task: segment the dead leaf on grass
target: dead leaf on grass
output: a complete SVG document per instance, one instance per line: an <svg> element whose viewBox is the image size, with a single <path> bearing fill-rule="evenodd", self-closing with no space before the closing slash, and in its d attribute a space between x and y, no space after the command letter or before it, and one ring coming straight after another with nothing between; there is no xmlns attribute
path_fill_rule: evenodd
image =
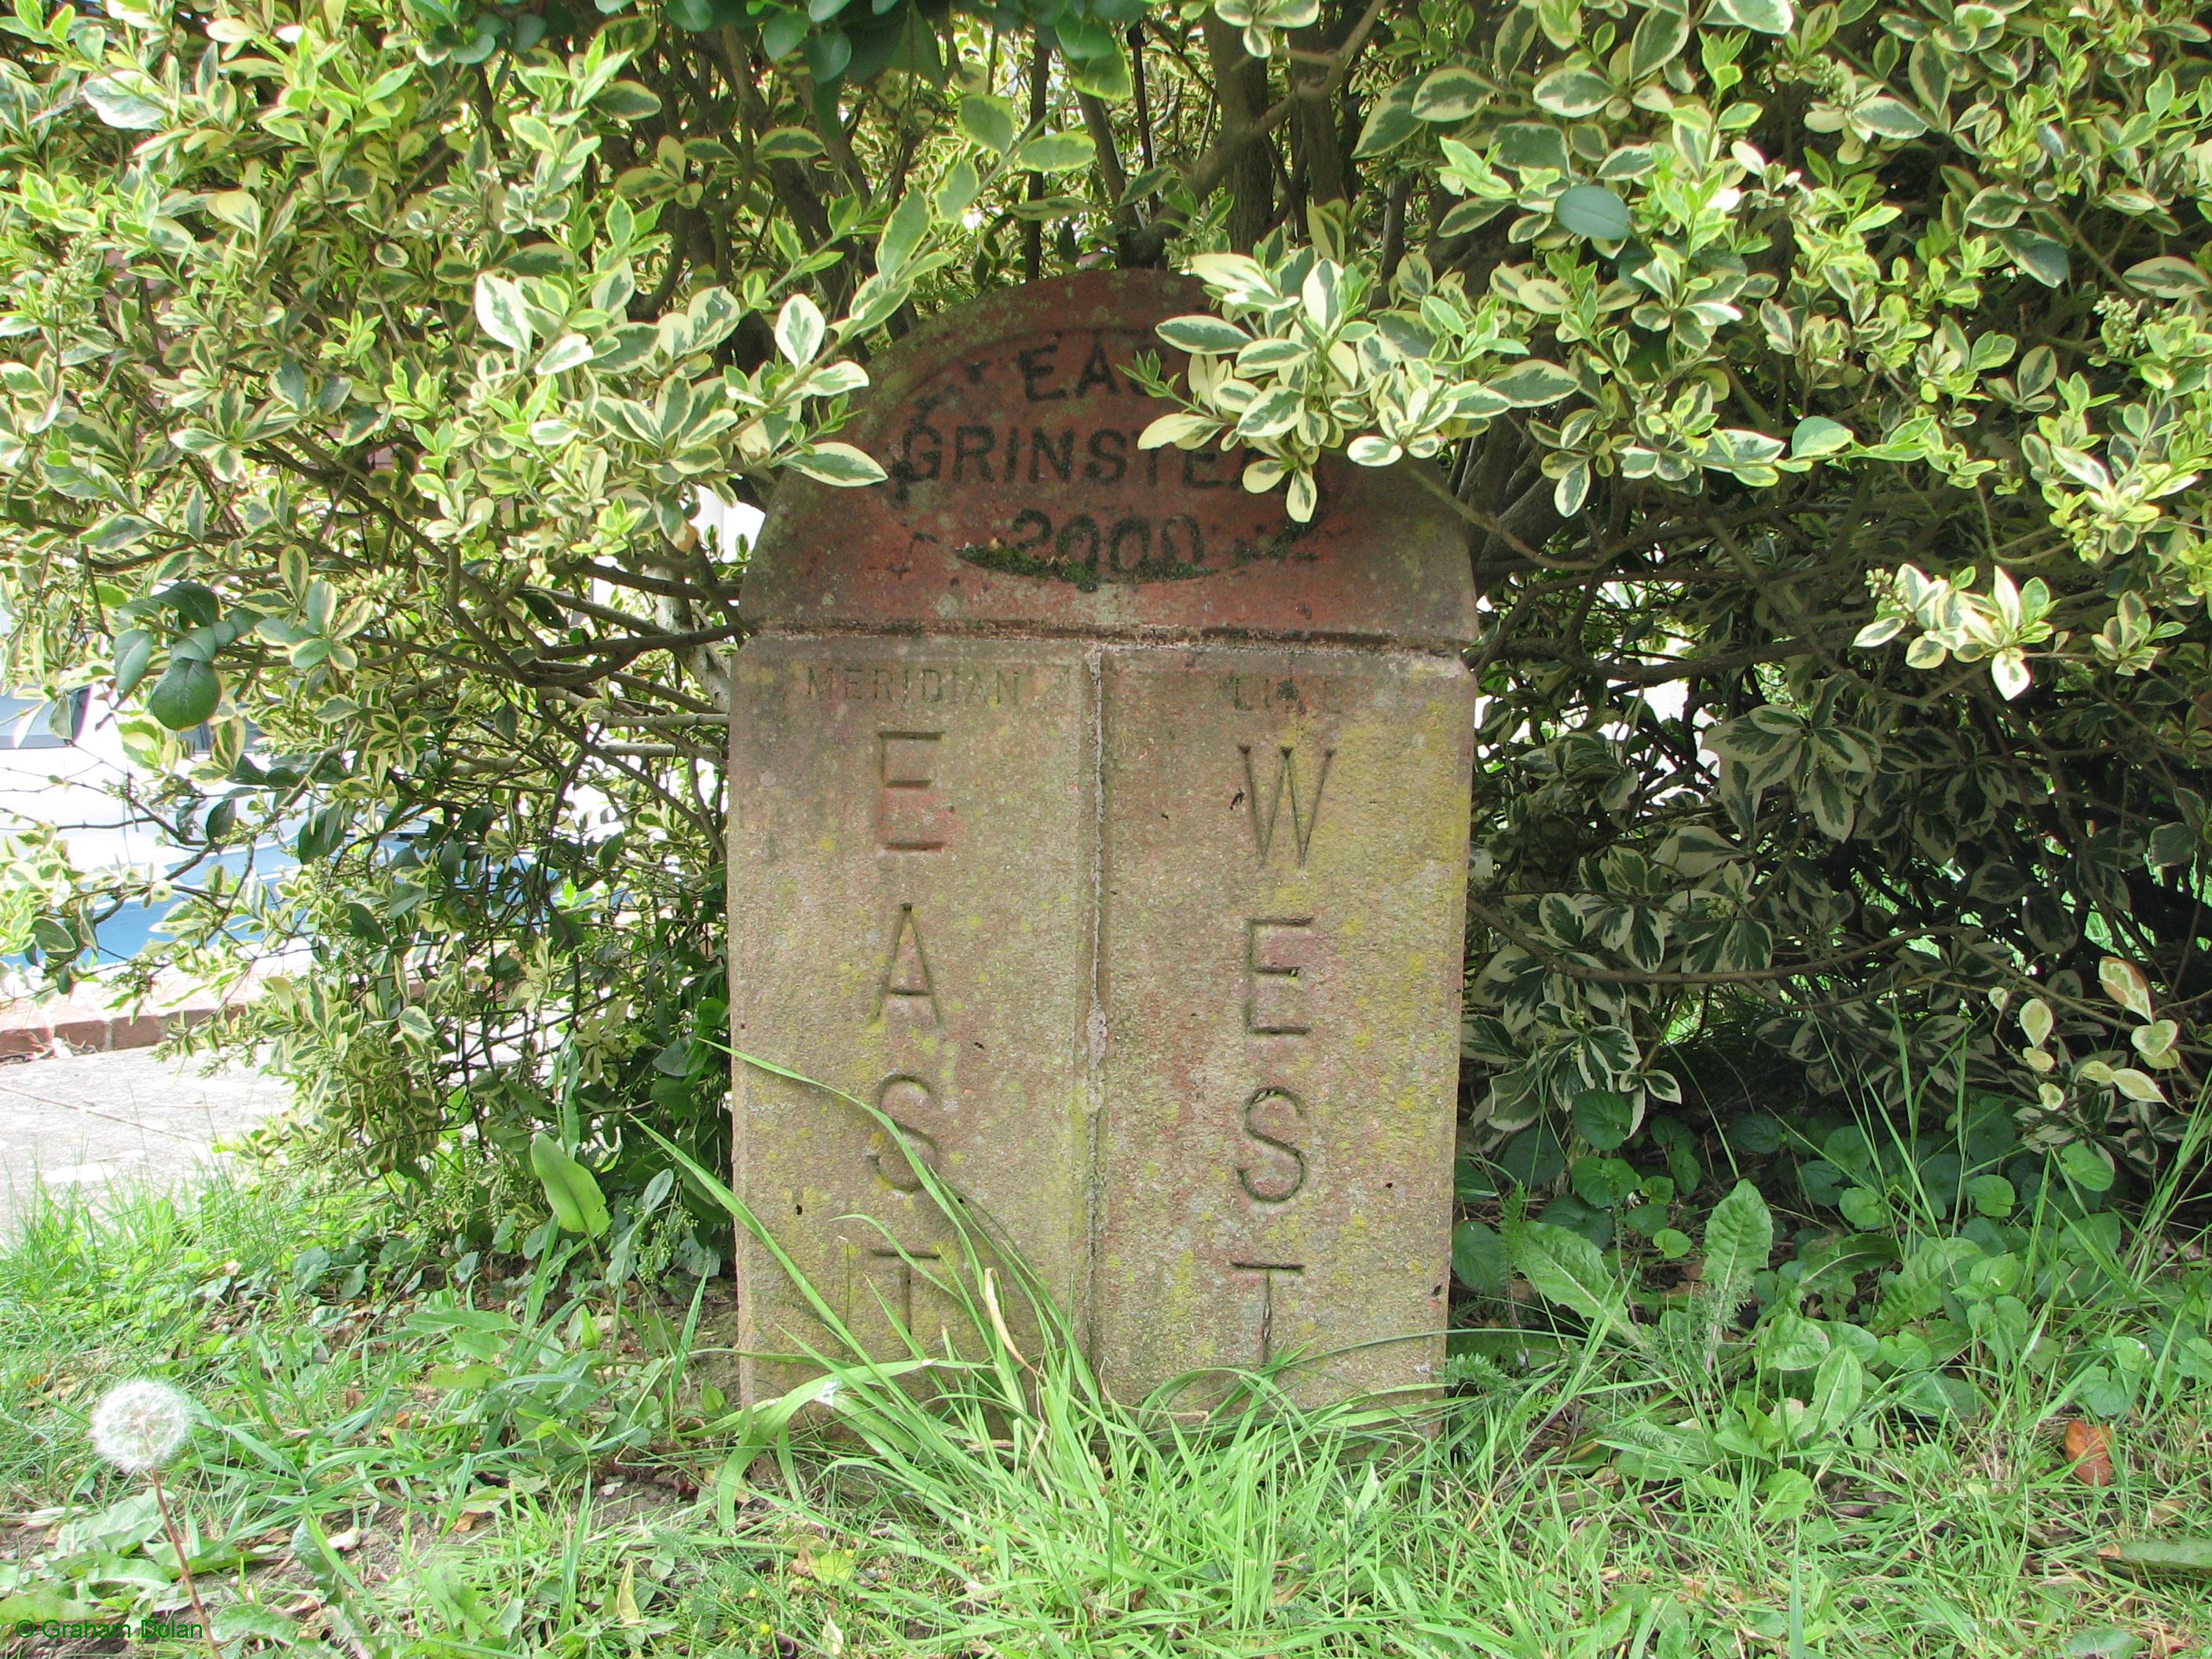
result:
<svg viewBox="0 0 2212 1659"><path fill-rule="evenodd" d="M2113 1479L2110 1430L2106 1426L2077 1419L2068 1423L2063 1441L2074 1478L2082 1485L2100 1487L2111 1485Z"/></svg>

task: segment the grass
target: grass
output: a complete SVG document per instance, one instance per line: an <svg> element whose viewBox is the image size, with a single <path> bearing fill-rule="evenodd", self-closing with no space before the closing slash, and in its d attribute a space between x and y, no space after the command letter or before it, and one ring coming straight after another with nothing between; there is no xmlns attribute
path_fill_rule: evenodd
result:
<svg viewBox="0 0 2212 1659"><path fill-rule="evenodd" d="M2116 1540L2205 1531L2212 1511L2212 1400L2198 1384L2173 1388L2113 1425L2112 1484L2083 1485L2061 1443L2059 1373L1990 1366L1975 1421L1919 1418L1871 1400L1820 1452L1810 1501L1778 1501L1771 1464L1747 1456L1663 1479L1632 1479L1612 1431L1651 1406L1653 1354L1587 1340L1544 1348L1526 1374L1471 1365L1481 1382L1417 1425L1369 1410L1301 1413L1279 1405L1182 1426L1105 1403L1065 1351L1017 1358L980 1322L965 1362L931 1367L927 1395L867 1366L842 1367L832 1407L839 1433L779 1434L720 1400L720 1284L615 1312L560 1250L535 1263L447 1262L393 1198L248 1172L222 1176L189 1201L146 1195L35 1207L0 1258L0 1648L13 1619L177 1608L184 1598L133 1486L94 1462L82 1425L101 1388L125 1376L161 1375L193 1393L207 1417L173 1474L199 1580L228 1650L370 1655L720 1653L759 1655L1485 1656L1505 1658L2191 1653L2212 1637L2212 1579L2134 1577L2098 1553ZM34 1633L20 1650L66 1648Z"/></svg>

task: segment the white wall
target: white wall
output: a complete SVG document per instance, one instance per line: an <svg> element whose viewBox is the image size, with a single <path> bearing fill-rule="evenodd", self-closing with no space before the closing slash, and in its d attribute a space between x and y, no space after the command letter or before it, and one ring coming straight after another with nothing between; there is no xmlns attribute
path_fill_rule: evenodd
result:
<svg viewBox="0 0 2212 1659"><path fill-rule="evenodd" d="M61 827L75 863L84 869L127 866L149 869L163 854L159 839L143 827L124 827L118 804L103 792L103 787L121 781L133 769L121 746L112 704L101 690L93 690L77 740L64 748L0 749L0 833L9 833L27 822L46 822Z"/></svg>
<svg viewBox="0 0 2212 1659"><path fill-rule="evenodd" d="M77 742L67 747L21 750L0 747L0 835L30 821L62 825L74 863L84 870L126 866L149 870L174 854L145 827L125 827L118 804L101 789L123 780L133 769L118 741L113 706L103 690L93 690ZM757 536L763 516L755 507L726 501L702 489L694 524L709 538L719 558L732 559Z"/></svg>

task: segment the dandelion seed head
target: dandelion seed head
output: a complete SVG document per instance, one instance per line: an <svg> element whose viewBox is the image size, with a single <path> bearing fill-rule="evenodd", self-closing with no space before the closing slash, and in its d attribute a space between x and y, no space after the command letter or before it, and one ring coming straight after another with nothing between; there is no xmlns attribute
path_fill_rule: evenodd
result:
<svg viewBox="0 0 2212 1659"><path fill-rule="evenodd" d="M152 1379L136 1379L114 1385L102 1396L91 1414L88 1433L98 1453L125 1474L141 1474L163 1467L182 1445L191 1428L192 1407L189 1396L168 1384Z"/></svg>

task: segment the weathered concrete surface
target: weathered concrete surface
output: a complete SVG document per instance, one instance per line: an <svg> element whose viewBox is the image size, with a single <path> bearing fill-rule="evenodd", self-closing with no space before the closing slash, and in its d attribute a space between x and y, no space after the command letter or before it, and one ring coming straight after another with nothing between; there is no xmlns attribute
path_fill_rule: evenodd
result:
<svg viewBox="0 0 2212 1659"><path fill-rule="evenodd" d="M1079 1174L1087 1162L1082 1022L1091 1000L1094 810L1083 741L1090 675L1079 647L1040 642L849 637L824 641L768 636L741 652L731 805L732 1045L875 1104L932 1147L936 1169L1007 1228L1063 1306L1078 1297L1088 1234ZM887 1135L851 1103L739 1063L735 1075L737 1188L864 1341L885 1342L892 1314L931 1342L951 1309L930 1282L957 1261L945 1218ZM790 1353L827 1341L775 1263L740 1248L744 1347ZM946 1263L916 1269L900 1253Z"/></svg>
<svg viewBox="0 0 2212 1659"><path fill-rule="evenodd" d="M1287 1354L1357 1348L1308 1372L1310 1392L1340 1396L1407 1382L1431 1355L1394 1339L1443 1328L1472 722L1460 663L1407 653L1203 648L1110 652L1105 665L1105 1112L1097 1303L1098 1363L1110 1388L1135 1397L1191 1366L1249 1366Z"/></svg>
<svg viewBox="0 0 2212 1659"><path fill-rule="evenodd" d="M246 1132L257 1120L289 1103L289 1090L280 1080L246 1068L227 1067L205 1074L199 1059L161 1060L143 1050L37 1060L0 1066L0 1234L8 1231L32 1200L36 1185L95 1194L120 1181L174 1186L206 1164L217 1139Z"/></svg>
<svg viewBox="0 0 2212 1659"><path fill-rule="evenodd" d="M1441 1350L1473 689L1455 654L1475 616L1462 536L1409 476L1332 465L1312 527L1237 484L1242 457L1136 450L1135 436L1164 407L1135 390L1127 360L1159 346L1152 322L1203 303L1194 283L1138 273L1019 289L917 332L879 373L873 400L846 434L893 470L892 483L860 493L787 485L762 534L744 599L762 633L740 653L732 765L732 1019L736 1048L871 1102L927 1138L926 1156L1036 1267L1117 1392L1133 1398L1183 1372L1369 1344L1300 1373L1310 1399L1424 1382ZM894 1352L894 1322L927 1345L965 1324L927 1278L951 1266L943 1221L884 1137L848 1102L739 1062L735 1077L738 1190L873 1352ZM767 1252L740 1243L740 1346L787 1357L826 1342ZM788 1386L790 1364L751 1361L750 1392Z"/></svg>

